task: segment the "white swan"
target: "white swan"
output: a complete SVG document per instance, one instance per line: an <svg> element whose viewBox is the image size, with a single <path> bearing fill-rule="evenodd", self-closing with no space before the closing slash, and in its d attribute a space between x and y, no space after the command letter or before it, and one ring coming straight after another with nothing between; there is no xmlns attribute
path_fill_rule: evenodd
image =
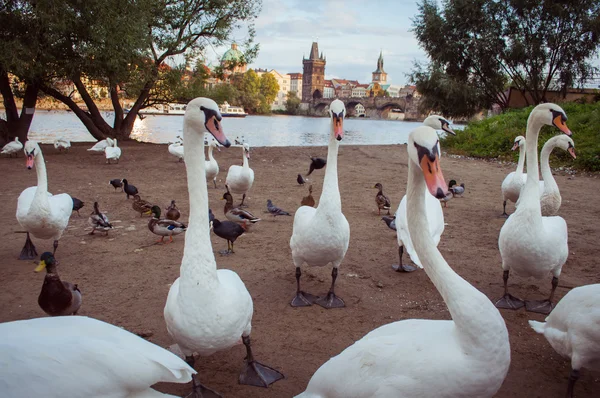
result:
<svg viewBox="0 0 600 398"><path fill-rule="evenodd" d="M110 164L111 160L116 160L118 164L121 154L121 150L117 145L117 139L113 139L112 146L107 146L104 150L106 159L106 163Z"/></svg>
<svg viewBox="0 0 600 398"><path fill-rule="evenodd" d="M18 152L20 152L23 148L23 144L20 142L18 137L15 137L14 141L12 141L8 143L3 147L1 152L0 154L8 155L12 157L13 152L17 158L18 156Z"/></svg>
<svg viewBox="0 0 600 398"><path fill-rule="evenodd" d="M599 371L600 367L600 321L600 308L598 304L600 300L600 284L593 284L575 288L566 294L559 302L556 307L546 319L545 322L529 321L532 328L538 333L543 334L553 348L562 356L571 360L572 370L569 379L567 394L567 398L572 397L575 383L578 379L582 368Z"/></svg>
<svg viewBox="0 0 600 398"><path fill-rule="evenodd" d="M206 176L207 180L211 180L212 178L215 188L217 188L216 182L216 178L219 172L219 167L217 162L213 156L213 149L216 148L219 152L220 150L216 142L211 141L209 145L208 152L208 156L209 160L205 162ZM253 171L250 169L252 172L252 180L253 178Z"/></svg>
<svg viewBox="0 0 600 398"><path fill-rule="evenodd" d="M250 146L245 142L242 146L243 150L243 166L234 165L230 166L226 179L226 184L231 192L235 194L244 194L240 206L243 206L246 194L252 186L254 179L254 171L249 167L250 151Z"/></svg>
<svg viewBox="0 0 600 398"><path fill-rule="evenodd" d="M113 146L113 139L109 137L106 138L106 139L99 141L91 148L87 149L87 151L89 151L99 153L104 153L104 148Z"/></svg>
<svg viewBox="0 0 600 398"><path fill-rule="evenodd" d="M227 349L237 344L241 337L247 349L246 367L240 377L240 383L262 386L266 386L283 377L279 372L253 360L250 342L251 321L253 312L252 299L243 282L236 273L230 270L217 268L210 240L208 198L205 175L204 132L210 132L224 147L229 147L230 143L223 133L221 125L221 117L218 106L214 101L206 98L196 98L187 105L184 120L185 158L190 204L189 222L185 240L184 253L179 277L170 288L164 311L164 315L168 331L186 357L186 361L193 367L195 353L206 356L218 351ZM194 391L203 396L200 392L204 387L194 380Z"/></svg>
<svg viewBox="0 0 600 398"><path fill-rule="evenodd" d="M419 268L423 268L420 260L413 246L408 228L408 222L406 210L406 195L404 195L395 214L396 218L397 236L397 241L399 249L399 264L395 264L391 267L398 272L411 272L416 270L417 268L409 264L403 264L402 258L405 247L411 259ZM437 247L444 229L444 214L439 200L430 195L426 195L425 199L430 233ZM423 125L433 128L435 130L442 130L450 134L455 135L454 131L450 128L449 123L446 119L438 115L431 115L424 120Z"/></svg>
<svg viewBox="0 0 600 398"><path fill-rule="evenodd" d="M71 146L71 142L67 138L61 137L59 137L55 139L53 144L55 149L59 150L60 151L65 150L67 153Z"/></svg>
<svg viewBox="0 0 600 398"><path fill-rule="evenodd" d="M294 216L293 232L290 242L293 262L296 268L297 292L291 303L292 307L308 306L315 302L325 308L340 308L345 306L344 301L335 295L334 289L339 267L344 258L349 245L350 231L349 224L342 212L341 199L338 184L338 173L337 169L339 141L344 137L343 122L346 115L346 110L343 102L336 99L331 103L329 112L332 124L328 147L327 166L324 179L322 192L318 207L302 206L297 210ZM300 290L301 267L305 262L312 266L325 266L332 262L332 283L329 291L325 297L318 298Z"/></svg>
<svg viewBox="0 0 600 398"><path fill-rule="evenodd" d="M89 397L124 397L133 398L167 396L174 397L151 389L156 382L188 383L196 372L174 354L123 329L95 319L81 316L61 316L0 323L0 333L3 337L0 359L0 384L3 396L8 398L25 397L43 397L54 398L74 396Z"/></svg>
<svg viewBox="0 0 600 398"><path fill-rule="evenodd" d="M562 268L568 258L568 243L567 224L562 217L543 217L541 213L537 146L539 131L543 125L553 125L569 136L571 133L565 123L567 117L563 109L553 103L545 103L535 107L529 115L526 134L527 148L527 181L520 194L519 205L514 213L510 216L501 229L499 237L499 247L502 259L504 287L504 296L495 303L498 308L517 309L524 305L523 301L509 294L507 284L510 270L521 276L540 279L552 273L552 288L549 299L540 301L527 301L525 304L528 311L549 314L552 308L552 300Z"/></svg>
<svg viewBox="0 0 600 398"><path fill-rule="evenodd" d="M184 148L183 143L179 142L176 142L169 145L168 148L169 153L178 158L179 162L182 162L184 159Z"/></svg>
<svg viewBox="0 0 600 398"><path fill-rule="evenodd" d="M18 222L27 232L26 242L21 252L20 259L33 259L37 257L37 252L30 238L30 233L38 239L54 239L54 254L58 246L58 241L67 227L73 206L72 198L66 193L55 195L49 194L45 162L40 147L36 141L28 140L24 148L27 159L26 165L29 170L35 165L37 177L37 186L27 188L19 195L16 216Z"/></svg>
<svg viewBox="0 0 600 398"><path fill-rule="evenodd" d="M514 140L513 147L510 149L513 151L519 148L519 157L516 171L514 171L508 174L503 181L501 187L503 199L503 214L501 215L508 217L506 210L506 206L508 199L514 203L517 203L522 187L524 186L527 179L527 175L523 174L523 170L525 161L526 141L525 137L521 136L517 136Z"/></svg>
<svg viewBox="0 0 600 398"><path fill-rule="evenodd" d="M551 138L545 143L542 149L540 158L541 166L541 173L543 180L543 190L540 197L541 205L541 211L543 216L551 216L556 215L561 205L562 200L558 186L552 174L549 163L549 157L554 148L558 147L566 151L575 159L574 141L569 137L565 135L560 135Z"/></svg>
<svg viewBox="0 0 600 398"><path fill-rule="evenodd" d="M409 172L407 187L408 224L413 243L427 274L447 304L452 320L433 320L413 319L394 322L375 329L320 367L310 380L306 389L298 398L337 398L466 397L479 398L492 397L501 386L510 366L510 348L506 326L503 318L487 297L476 289L452 270L437 249L429 230L426 196L444 197L446 186L439 164L438 138L435 130L423 125L410 133L408 142Z"/></svg>

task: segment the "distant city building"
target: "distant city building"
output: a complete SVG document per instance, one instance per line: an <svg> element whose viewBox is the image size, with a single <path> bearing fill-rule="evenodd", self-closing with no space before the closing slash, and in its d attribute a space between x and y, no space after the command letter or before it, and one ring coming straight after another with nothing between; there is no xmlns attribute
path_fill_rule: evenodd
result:
<svg viewBox="0 0 600 398"><path fill-rule="evenodd" d="M284 110L287 98L287 95L290 90L290 76L286 74L286 75L280 73L274 69L268 71L265 69L255 69L255 71L259 77L266 73L269 73L275 77L279 85L279 90L275 99L271 105L271 110Z"/></svg>
<svg viewBox="0 0 600 398"><path fill-rule="evenodd" d="M359 98L368 97L368 93L367 89L369 85L367 84L358 84L352 88L352 97Z"/></svg>
<svg viewBox="0 0 600 398"><path fill-rule="evenodd" d="M300 73L288 73L288 76L290 80L290 91L292 91L296 93L297 97L301 99L302 97L302 89L303 75Z"/></svg>
<svg viewBox="0 0 600 398"><path fill-rule="evenodd" d="M381 50L377 63L377 67L376 71L372 72L372 83L386 84L387 82L387 73L384 71L383 66L383 59L382 52Z"/></svg>
<svg viewBox="0 0 600 398"><path fill-rule="evenodd" d="M323 98L333 98L335 97L335 93L333 85L331 80L325 80L325 82L323 92Z"/></svg>
<svg viewBox="0 0 600 398"><path fill-rule="evenodd" d="M232 74L243 73L247 72L247 65L244 58L243 54L238 48L236 43L232 43L231 48L226 51L223 55L220 62L221 66L225 68L224 75L225 73L225 81L228 82L229 78ZM233 65L235 65L232 69L228 69Z"/></svg>
<svg viewBox="0 0 600 398"><path fill-rule="evenodd" d="M322 53L319 56L318 46L318 42L313 42L310 53L309 58L303 58L303 68L302 91L302 102L309 102L314 99L323 97L324 85L325 80L324 76L326 60Z"/></svg>

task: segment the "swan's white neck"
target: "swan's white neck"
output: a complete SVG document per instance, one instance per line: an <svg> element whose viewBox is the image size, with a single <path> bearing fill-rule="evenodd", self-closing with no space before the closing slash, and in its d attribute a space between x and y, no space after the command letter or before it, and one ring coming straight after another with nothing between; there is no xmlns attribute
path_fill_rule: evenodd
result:
<svg viewBox="0 0 600 398"><path fill-rule="evenodd" d="M34 197L33 201L39 204L48 204L48 186L47 173L44 158L42 153L40 149L36 147L37 154L34 159L37 179L37 188Z"/></svg>
<svg viewBox="0 0 600 398"><path fill-rule="evenodd" d="M425 202L425 195L429 195L422 172L409 158L409 175L407 187L407 215L409 232L416 252L421 260L425 271L445 301L456 327L463 349L467 352L485 351L491 344L495 344L496 338L502 339L500 331L506 328L501 315L488 298L453 271L449 266L437 248L429 232Z"/></svg>
<svg viewBox="0 0 600 398"><path fill-rule="evenodd" d="M527 180L521 192L519 205L515 213L530 210L539 213L541 221L541 205L539 199L539 170L537 148L539 134L542 124L537 119L536 113L532 112L528 118L526 136L526 154L527 176Z"/></svg>
<svg viewBox="0 0 600 398"><path fill-rule="evenodd" d="M211 144L208 149L208 157L210 162L214 161L213 154L213 150L214 148Z"/></svg>
<svg viewBox="0 0 600 398"><path fill-rule="evenodd" d="M336 209L341 213L341 198L338 183L338 172L337 168L338 160L338 153L339 143L336 139L333 130L333 121L329 138L327 162L322 192L317 210L322 209Z"/></svg>
<svg viewBox="0 0 600 398"><path fill-rule="evenodd" d="M541 172L544 183L544 191L557 191L558 187L554 177L553 177L551 169L549 163L549 156L553 150L557 145L555 141L551 139L546 142L542 148L540 160L541 160Z"/></svg>
<svg viewBox="0 0 600 398"><path fill-rule="evenodd" d="M525 160L525 156L526 144L522 145L519 145L519 154L518 163L514 178L516 178L520 179L523 172Z"/></svg>
<svg viewBox="0 0 600 398"><path fill-rule="evenodd" d="M189 214L189 224L185 236L184 253L180 270L180 289L190 289L198 291L199 285L206 289L218 284L216 263L211 244L208 214L208 196L205 182L206 178L204 152L204 135L192 130L184 120L184 154L188 185L190 209Z"/></svg>
<svg viewBox="0 0 600 398"><path fill-rule="evenodd" d="M246 155L246 152L244 148L243 150L243 167L246 171L247 170L249 169L249 165L248 158Z"/></svg>

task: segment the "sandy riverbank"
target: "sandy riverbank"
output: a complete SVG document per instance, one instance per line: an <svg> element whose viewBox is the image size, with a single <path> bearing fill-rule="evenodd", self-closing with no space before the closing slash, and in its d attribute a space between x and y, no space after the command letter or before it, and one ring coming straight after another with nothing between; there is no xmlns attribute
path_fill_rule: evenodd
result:
<svg viewBox="0 0 600 398"><path fill-rule="evenodd" d="M406 147L398 146L341 146L339 161L339 180L344 212L351 226L351 243L338 277L337 292L348 303L345 309L325 310L317 306L295 309L288 306L296 287L289 243L293 217L271 217L264 214L267 198L285 210L295 211L308 189L298 186L295 175L308 172L308 154L325 157L327 148L253 148L250 163L257 177L248 199L251 212L264 218L256 228L236 241L236 254L226 257L216 254L218 266L239 272L254 300L253 340L257 359L282 371L287 377L266 390L236 384L245 353L241 345L196 362L204 383L227 397L287 398L303 391L311 375L323 363L372 329L392 321L409 318L449 319L444 302L423 271L403 275L392 272L390 265L398 261L395 237L376 214L374 184L381 181L395 208L406 189L407 169ZM75 143L69 154L59 154L49 145L42 146L48 167L49 189L52 193L66 192L86 202L79 218L75 212L58 248L59 272L64 280L78 283L84 297L80 314L101 319L135 332L152 332L149 340L165 348L173 343L166 330L162 312L170 284L178 277L184 242L182 235L169 245L151 245L156 238L147 228L147 218L140 218L123 195L107 184L111 178L125 178L138 187L143 198L165 207L174 198L187 221L188 201L184 166L169 154L166 146L125 142L121 144L123 155L119 164L106 165L103 157L84 150L92 145ZM493 300L502 294L501 260L496 241L504 219L497 217L503 211L499 184L513 168L483 161L444 157L441 164L446 178L467 184L464 198L451 200L444 211L447 225L439 247L449 264L466 279ZM16 260L25 239L15 218L17 198L23 189L36 184L35 171L27 171L22 153L19 159L0 158L2 180L0 217L4 222L0 255L4 259L0 277L0 322L46 316L36 303L44 275L33 273L34 263ZM544 339L529 328L527 319L544 320L542 315L519 311L502 311L510 333L512 360L510 371L497 397L563 397L570 369L568 362L560 358ZM569 259L563 270L556 297L561 298L571 287L600 282L597 241L600 237L600 202L594 199L600 188L600 180L595 177L560 177L556 176L564 200L560 213L569 225ZM210 204L217 217L222 217L223 182L229 165L241 162L241 149L231 148L215 154L222 170L218 178L219 189L209 189ZM96 199L117 228L107 236L88 236L87 218ZM549 293L550 279L539 281L514 277L510 280L513 295L529 298L544 298ZM303 288L318 295L326 292L330 283L330 268L304 268ZM578 398L599 396L600 374L584 370L575 390ZM162 384L157 389L180 396L189 392L189 385ZM323 169L311 175L316 199L322 193ZM52 242L34 239L39 253L51 249ZM226 242L212 234L214 251L226 248Z"/></svg>

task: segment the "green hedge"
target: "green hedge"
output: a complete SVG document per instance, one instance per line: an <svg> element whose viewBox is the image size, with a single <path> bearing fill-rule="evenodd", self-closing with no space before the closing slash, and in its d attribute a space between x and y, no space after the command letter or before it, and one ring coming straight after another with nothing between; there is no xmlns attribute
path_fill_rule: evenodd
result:
<svg viewBox="0 0 600 398"><path fill-rule="evenodd" d="M519 135L525 135L527 118L533 107L515 110L510 110L500 115L488 118L481 121L470 122L463 131L457 130L457 136L448 136L440 141L443 149L451 153L481 158L496 158L502 160L512 160L516 162L518 158L518 151L510 152L515 137ZM560 104L567 114L568 118L567 124L573 134L577 159L573 160L567 152L556 148L550 157L551 167L570 166L576 169L587 171L600 171L600 101L592 104L565 103ZM538 143L540 151L547 139L559 133L558 128L546 126L542 129Z"/></svg>

